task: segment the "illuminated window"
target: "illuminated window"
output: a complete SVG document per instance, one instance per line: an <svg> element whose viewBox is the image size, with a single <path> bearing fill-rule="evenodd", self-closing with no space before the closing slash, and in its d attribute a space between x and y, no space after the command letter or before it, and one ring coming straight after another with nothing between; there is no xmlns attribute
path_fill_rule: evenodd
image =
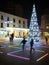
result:
<svg viewBox="0 0 49 65"><path fill-rule="evenodd" d="M49 26L46 26L46 29L49 29Z"/></svg>
<svg viewBox="0 0 49 65"><path fill-rule="evenodd" d="M3 23L1 23L1 28L3 28Z"/></svg>
<svg viewBox="0 0 49 65"><path fill-rule="evenodd" d="M1 20L3 20L3 16L1 14Z"/></svg>

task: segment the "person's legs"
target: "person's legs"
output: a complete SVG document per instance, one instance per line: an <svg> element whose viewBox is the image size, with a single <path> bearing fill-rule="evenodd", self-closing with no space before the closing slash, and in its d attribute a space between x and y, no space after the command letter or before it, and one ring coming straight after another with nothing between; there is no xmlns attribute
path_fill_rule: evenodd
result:
<svg viewBox="0 0 49 65"><path fill-rule="evenodd" d="M30 45L30 51L32 51L32 45Z"/></svg>
<svg viewBox="0 0 49 65"><path fill-rule="evenodd" d="M22 48L23 48L24 51L24 47L25 45L24 43Z"/></svg>

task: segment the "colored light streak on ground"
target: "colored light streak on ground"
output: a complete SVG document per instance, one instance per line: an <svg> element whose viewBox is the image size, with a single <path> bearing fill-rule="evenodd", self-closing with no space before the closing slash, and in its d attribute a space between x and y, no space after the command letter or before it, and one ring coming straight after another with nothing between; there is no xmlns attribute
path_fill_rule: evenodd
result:
<svg viewBox="0 0 49 65"><path fill-rule="evenodd" d="M47 56L48 56L48 53L45 54L36 60L37 62L41 60Z"/></svg>
<svg viewBox="0 0 49 65"><path fill-rule="evenodd" d="M7 46L10 48L19 48L20 50L20 47L18 46Z"/></svg>
<svg viewBox="0 0 49 65"><path fill-rule="evenodd" d="M45 51L41 50L36 50L34 51L45 53Z"/></svg>
<svg viewBox="0 0 49 65"><path fill-rule="evenodd" d="M11 52L6 54L10 56L11 56L22 59L26 60L30 60L30 58L28 58L16 55L12 54L14 53L22 51L23 50L20 50L18 51Z"/></svg>
<svg viewBox="0 0 49 65"><path fill-rule="evenodd" d="M40 50L35 50L35 51L39 52L43 52L44 53L46 51ZM26 48L26 50L30 50L30 48ZM35 49L31 49L33 50Z"/></svg>
<svg viewBox="0 0 49 65"><path fill-rule="evenodd" d="M30 58L21 56L15 55L13 54L21 51L23 50L17 50L19 51L16 51L12 52L6 54L10 56L11 56L22 59L27 60L28 60L29 62ZM45 54L36 60L37 62L41 60L47 56L49 54L47 53ZM43 53L42 52L44 53L44 51L40 50L42 51L38 50L35 50L38 52L39 52ZM28 48L27 49L28 51Z"/></svg>
<svg viewBox="0 0 49 65"><path fill-rule="evenodd" d="M18 58L26 60L31 60L28 58L16 55L14 55L9 53L6 55L8 55Z"/></svg>
<svg viewBox="0 0 49 65"><path fill-rule="evenodd" d="M16 53L21 51L23 50L17 50L19 51L8 52L11 53ZM8 54L8 53L7 52L7 54Z"/></svg>

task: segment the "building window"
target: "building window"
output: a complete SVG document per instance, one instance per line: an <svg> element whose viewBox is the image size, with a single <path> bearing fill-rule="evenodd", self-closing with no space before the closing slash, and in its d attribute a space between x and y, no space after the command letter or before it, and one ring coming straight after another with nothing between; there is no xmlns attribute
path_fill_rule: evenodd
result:
<svg viewBox="0 0 49 65"><path fill-rule="evenodd" d="M23 21L23 24L25 24L25 21Z"/></svg>
<svg viewBox="0 0 49 65"><path fill-rule="evenodd" d="M7 24L7 27L9 27L9 24Z"/></svg>
<svg viewBox="0 0 49 65"><path fill-rule="evenodd" d="M25 21L23 21L23 28L25 28Z"/></svg>
<svg viewBox="0 0 49 65"><path fill-rule="evenodd" d="M3 16L1 14L1 20L3 20Z"/></svg>
<svg viewBox="0 0 49 65"><path fill-rule="evenodd" d="M9 17L7 17L7 21L9 21Z"/></svg>
<svg viewBox="0 0 49 65"><path fill-rule="evenodd" d="M1 28L3 28L3 23L1 23Z"/></svg>
<svg viewBox="0 0 49 65"><path fill-rule="evenodd" d="M23 24L23 28L25 28L25 24Z"/></svg>
<svg viewBox="0 0 49 65"><path fill-rule="evenodd" d="M15 25L12 26L15 27Z"/></svg>
<svg viewBox="0 0 49 65"><path fill-rule="evenodd" d="M19 24L21 24L21 21L19 19Z"/></svg>
<svg viewBox="0 0 49 65"><path fill-rule="evenodd" d="M15 24L15 19L13 17L13 21Z"/></svg>

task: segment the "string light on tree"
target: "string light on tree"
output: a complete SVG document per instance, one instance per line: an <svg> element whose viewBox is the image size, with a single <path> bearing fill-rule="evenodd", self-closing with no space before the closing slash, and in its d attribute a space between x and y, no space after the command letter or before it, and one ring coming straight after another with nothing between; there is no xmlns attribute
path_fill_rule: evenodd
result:
<svg viewBox="0 0 49 65"><path fill-rule="evenodd" d="M40 41L40 33L39 26L37 21L37 17L36 13L35 4L33 5L33 9L31 17L29 29L28 37L28 41L29 43L32 38L34 41L35 42Z"/></svg>

